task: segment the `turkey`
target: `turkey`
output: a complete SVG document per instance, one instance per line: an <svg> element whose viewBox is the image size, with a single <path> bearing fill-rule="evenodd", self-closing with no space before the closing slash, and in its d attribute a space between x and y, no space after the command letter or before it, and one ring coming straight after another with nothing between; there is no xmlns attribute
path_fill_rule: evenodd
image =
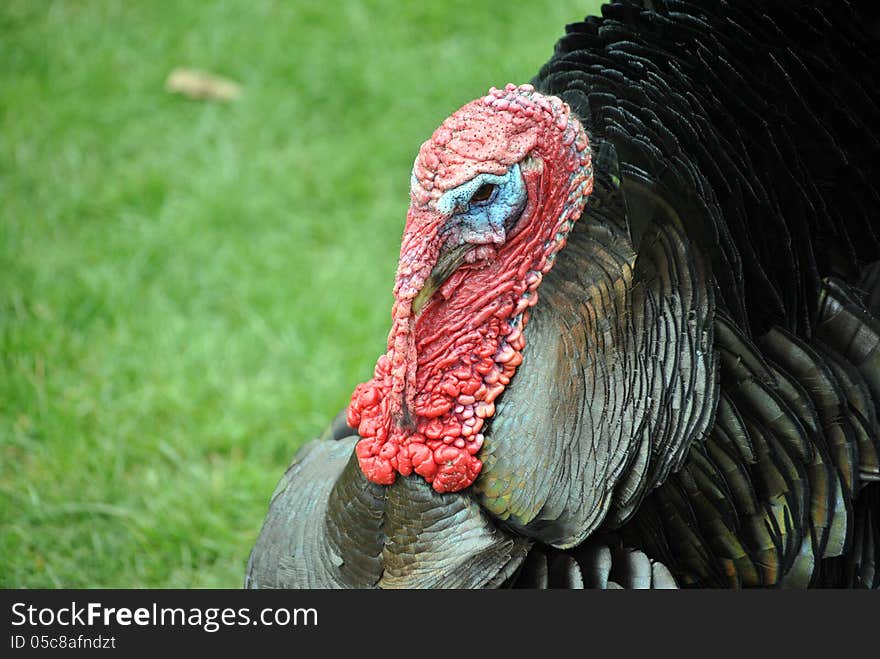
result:
<svg viewBox="0 0 880 659"><path fill-rule="evenodd" d="M715 587L879 587L880 540L880 55L876 17L850 2L782 2L631 0L604 5L601 15L568 26L551 59L529 84L493 88L446 119L417 153L397 273L387 351L324 436L300 449L276 490L247 568L247 588Z"/></svg>

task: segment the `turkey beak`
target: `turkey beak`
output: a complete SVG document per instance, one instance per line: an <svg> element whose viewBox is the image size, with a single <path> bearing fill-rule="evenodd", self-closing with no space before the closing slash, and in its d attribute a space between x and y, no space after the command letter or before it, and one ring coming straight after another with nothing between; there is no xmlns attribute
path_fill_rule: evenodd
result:
<svg viewBox="0 0 880 659"><path fill-rule="evenodd" d="M424 285L412 301L412 315L417 316L447 279L453 274L464 261L466 256L475 246L469 243L463 243L441 254Z"/></svg>

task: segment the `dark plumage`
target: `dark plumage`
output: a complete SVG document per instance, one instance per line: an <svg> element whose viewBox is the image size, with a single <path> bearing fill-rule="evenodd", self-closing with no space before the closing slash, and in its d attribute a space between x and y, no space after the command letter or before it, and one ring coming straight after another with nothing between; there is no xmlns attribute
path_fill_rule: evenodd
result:
<svg viewBox="0 0 880 659"><path fill-rule="evenodd" d="M607 4L599 16L571 25L533 83L537 91L564 99L585 129L592 149L593 193L541 286L527 326L521 364L485 424L481 474L467 490L439 494L415 475L377 486L358 470L352 430L339 418L325 438L302 449L277 490L247 571L249 587L479 587L507 585L580 587L757 586L880 586L880 422L880 108L880 44L874 16L847 2L687 2L645 0Z"/></svg>

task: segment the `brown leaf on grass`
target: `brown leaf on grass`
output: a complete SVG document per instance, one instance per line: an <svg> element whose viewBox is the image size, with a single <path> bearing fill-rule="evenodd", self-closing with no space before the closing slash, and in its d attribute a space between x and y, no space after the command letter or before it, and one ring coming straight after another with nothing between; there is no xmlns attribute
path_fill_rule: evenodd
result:
<svg viewBox="0 0 880 659"><path fill-rule="evenodd" d="M194 99L198 99L222 101L233 101L239 99L242 93L242 88L240 84L230 79L205 71L187 68L175 68L169 75L165 84L166 91L173 93L179 93Z"/></svg>

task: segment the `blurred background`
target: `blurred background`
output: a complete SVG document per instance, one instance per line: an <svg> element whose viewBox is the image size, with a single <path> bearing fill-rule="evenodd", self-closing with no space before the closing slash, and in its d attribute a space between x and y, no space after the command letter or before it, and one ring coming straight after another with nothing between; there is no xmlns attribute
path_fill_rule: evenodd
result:
<svg viewBox="0 0 880 659"><path fill-rule="evenodd" d="M320 433L384 350L397 254L408 201L410 167L420 145L448 114L494 85L527 82L548 58L565 25L599 9L596 0L550 0L527 2L212 2L84 0L3 0L0 4L0 530L0 587L239 587L270 495L298 446ZM180 66L209 70L240 84L240 98L229 102L193 99L164 89L170 72Z"/></svg>

